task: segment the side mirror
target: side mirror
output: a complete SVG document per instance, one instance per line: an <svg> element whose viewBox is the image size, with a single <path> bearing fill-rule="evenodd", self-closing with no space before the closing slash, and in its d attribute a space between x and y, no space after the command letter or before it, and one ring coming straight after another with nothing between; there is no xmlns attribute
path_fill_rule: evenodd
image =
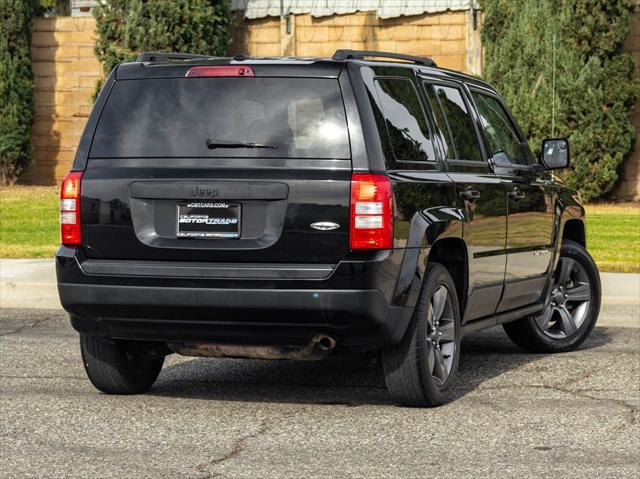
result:
<svg viewBox="0 0 640 479"><path fill-rule="evenodd" d="M510 159L507 154L503 151L499 151L495 153L494 153L492 158L493 160L494 165L498 167L510 167L511 163Z"/></svg>
<svg viewBox="0 0 640 479"><path fill-rule="evenodd" d="M545 167L550 170L568 168L570 160L569 149L569 142L565 139L544 139L542 145L541 160Z"/></svg>

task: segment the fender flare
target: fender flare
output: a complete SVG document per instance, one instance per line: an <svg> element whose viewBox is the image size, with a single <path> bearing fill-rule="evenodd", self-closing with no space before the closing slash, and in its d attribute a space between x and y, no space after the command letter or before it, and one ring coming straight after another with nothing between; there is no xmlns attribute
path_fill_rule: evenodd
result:
<svg viewBox="0 0 640 479"><path fill-rule="evenodd" d="M559 191L555 206L555 221L554 228L555 232L554 239L555 243L554 252L554 256L552 264L552 271L554 271L558 261L563 237L564 237L565 227L569 221L581 221L584 226L585 216L585 210L581 202L574 193L567 189L563 189Z"/></svg>
<svg viewBox="0 0 640 479"><path fill-rule="evenodd" d="M427 259L432 248L437 241L447 238L455 238L462 239L463 225L466 220L466 212L459 208L448 206L441 206L417 211L411 219L407 242L404 248L404 253L391 304L414 308L417 301L425 270Z"/></svg>

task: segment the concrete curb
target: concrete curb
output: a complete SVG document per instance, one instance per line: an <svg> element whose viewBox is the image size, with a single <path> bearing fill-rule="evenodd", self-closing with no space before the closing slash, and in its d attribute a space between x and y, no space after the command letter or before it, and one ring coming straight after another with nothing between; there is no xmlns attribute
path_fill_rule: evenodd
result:
<svg viewBox="0 0 640 479"><path fill-rule="evenodd" d="M58 295L55 270L55 263L53 259L0 259L0 308L61 309Z"/></svg>
<svg viewBox="0 0 640 479"><path fill-rule="evenodd" d="M640 274L636 273L600 273L602 289L602 295L603 301L613 302L620 304L640 304Z"/></svg>
<svg viewBox="0 0 640 479"><path fill-rule="evenodd" d="M53 260L25 259L0 259L0 308L13 308L60 309L55 272L55 264ZM640 274L608 273L601 273L603 300L603 305L624 307L631 311L636 311L635 317L640 323Z"/></svg>
<svg viewBox="0 0 640 479"><path fill-rule="evenodd" d="M2 281L0 284L0 308L48 309L62 309L59 299L57 287L56 283Z"/></svg>

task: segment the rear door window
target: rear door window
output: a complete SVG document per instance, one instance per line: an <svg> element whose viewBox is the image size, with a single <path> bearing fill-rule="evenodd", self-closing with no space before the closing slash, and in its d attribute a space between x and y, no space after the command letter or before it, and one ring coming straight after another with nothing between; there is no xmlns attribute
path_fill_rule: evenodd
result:
<svg viewBox="0 0 640 479"><path fill-rule="evenodd" d="M443 132L448 159L475 161L482 161L476 134L470 114L463 98L462 91L456 87L423 83L429 99L433 106L436 118Z"/></svg>
<svg viewBox="0 0 640 479"><path fill-rule="evenodd" d="M375 92L370 92L370 98L387 161L394 159L399 162L416 162L435 161L435 153L432 139L417 92L411 80L402 78L380 78L375 80Z"/></svg>
<svg viewBox="0 0 640 479"><path fill-rule="evenodd" d="M90 158L157 157L263 157L329 159L349 159L350 155L347 126L340 88L337 79L303 78L183 78L128 80L116 82L105 105L95 133L90 153Z"/></svg>

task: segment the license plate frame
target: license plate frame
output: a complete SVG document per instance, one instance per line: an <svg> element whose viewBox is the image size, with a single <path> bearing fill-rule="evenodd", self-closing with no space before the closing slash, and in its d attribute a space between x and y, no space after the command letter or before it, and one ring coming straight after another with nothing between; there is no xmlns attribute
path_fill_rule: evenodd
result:
<svg viewBox="0 0 640 479"><path fill-rule="evenodd" d="M184 201L176 203L176 237L182 239L215 239L219 240L230 239L239 239L241 235L241 219L242 205L238 202L216 201Z"/></svg>

